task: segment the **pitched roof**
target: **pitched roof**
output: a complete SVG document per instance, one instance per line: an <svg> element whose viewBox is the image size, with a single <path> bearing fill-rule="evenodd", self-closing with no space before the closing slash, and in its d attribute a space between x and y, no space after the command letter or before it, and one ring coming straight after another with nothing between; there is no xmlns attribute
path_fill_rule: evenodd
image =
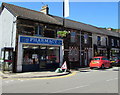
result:
<svg viewBox="0 0 120 95"><path fill-rule="evenodd" d="M120 33L112 31L105 29L101 28L99 29L103 32L107 34L106 35L112 36L120 37L119 34L120 36Z"/></svg>
<svg viewBox="0 0 120 95"><path fill-rule="evenodd" d="M101 31L100 30L95 28L83 23L75 21L68 19L66 19L64 20L65 22L64 26L68 28L71 28L81 30L87 31L95 33L101 33ZM55 16L51 16L53 17L60 22L63 23L63 19L62 17Z"/></svg>
<svg viewBox="0 0 120 95"><path fill-rule="evenodd" d="M109 31L105 29L100 28L87 24L86 24L79 22L68 19L65 19L65 27L76 29L81 30L79 29L90 32L95 33L106 35L113 36L117 36L118 38L118 33L111 31ZM51 16L53 17L57 20L61 22L62 24L63 22L63 18L56 16ZM120 33L119 32L119 34L120 34Z"/></svg>
<svg viewBox="0 0 120 95"><path fill-rule="evenodd" d="M22 18L34 20L43 22L48 23L60 25L62 24L50 16L45 14L44 13L32 10L17 6L11 4L3 3L2 2L2 6L6 8L15 16Z"/></svg>
<svg viewBox="0 0 120 95"><path fill-rule="evenodd" d="M40 12L33 10L32 10L25 8L10 4L4 3L2 3L2 7L0 9L1 11L3 8L3 7L7 8L13 15L18 17L21 18L33 20L42 22L47 23L59 25L63 25L63 18L61 17L51 15L47 15L41 12ZM65 27L79 30L82 30L94 33L102 34L104 35L115 36L119 37L120 35L120 33L115 33L117 32L110 31L103 29L87 24L86 24L79 22L68 19L65 19Z"/></svg>

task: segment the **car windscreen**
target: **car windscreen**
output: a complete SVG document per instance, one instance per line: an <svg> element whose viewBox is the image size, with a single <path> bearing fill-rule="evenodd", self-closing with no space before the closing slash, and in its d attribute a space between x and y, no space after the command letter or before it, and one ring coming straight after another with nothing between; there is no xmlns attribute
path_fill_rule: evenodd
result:
<svg viewBox="0 0 120 95"><path fill-rule="evenodd" d="M100 60L100 58L93 58L93 60Z"/></svg>

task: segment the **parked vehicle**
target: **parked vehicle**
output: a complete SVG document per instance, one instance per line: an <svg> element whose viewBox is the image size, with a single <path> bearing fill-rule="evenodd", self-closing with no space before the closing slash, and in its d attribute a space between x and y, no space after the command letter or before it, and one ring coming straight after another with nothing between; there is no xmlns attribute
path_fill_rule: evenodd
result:
<svg viewBox="0 0 120 95"><path fill-rule="evenodd" d="M94 68L102 68L102 69L106 68L110 68L111 66L111 61L108 60L107 57L101 56L97 56L99 57L93 57L93 58L90 63L90 65L89 65L91 69Z"/></svg>
<svg viewBox="0 0 120 95"><path fill-rule="evenodd" d="M120 56L114 56L110 58L110 59L112 66L120 66Z"/></svg>

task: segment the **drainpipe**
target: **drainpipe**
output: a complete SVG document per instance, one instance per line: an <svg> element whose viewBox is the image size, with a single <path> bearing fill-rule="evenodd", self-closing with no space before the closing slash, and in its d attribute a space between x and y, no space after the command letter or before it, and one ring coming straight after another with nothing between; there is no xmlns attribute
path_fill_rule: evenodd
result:
<svg viewBox="0 0 120 95"><path fill-rule="evenodd" d="M11 48L13 44L13 36L14 28L14 24L16 23L16 19L14 22L14 18L16 17L13 17L13 21L12 28L11 40Z"/></svg>

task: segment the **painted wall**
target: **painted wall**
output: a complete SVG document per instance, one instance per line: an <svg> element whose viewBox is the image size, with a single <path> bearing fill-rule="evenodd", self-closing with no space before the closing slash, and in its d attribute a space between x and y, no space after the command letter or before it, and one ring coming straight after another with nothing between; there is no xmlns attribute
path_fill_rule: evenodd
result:
<svg viewBox="0 0 120 95"><path fill-rule="evenodd" d="M5 8L4 8L0 16L1 23L0 24L0 51L1 49L1 48L6 47L13 47L15 51L16 34L16 24L15 20L16 22L16 17L15 17Z"/></svg>
<svg viewBox="0 0 120 95"><path fill-rule="evenodd" d="M2 17L0 13L0 52L1 52L2 42ZM0 58L1 56L1 55L0 53Z"/></svg>

